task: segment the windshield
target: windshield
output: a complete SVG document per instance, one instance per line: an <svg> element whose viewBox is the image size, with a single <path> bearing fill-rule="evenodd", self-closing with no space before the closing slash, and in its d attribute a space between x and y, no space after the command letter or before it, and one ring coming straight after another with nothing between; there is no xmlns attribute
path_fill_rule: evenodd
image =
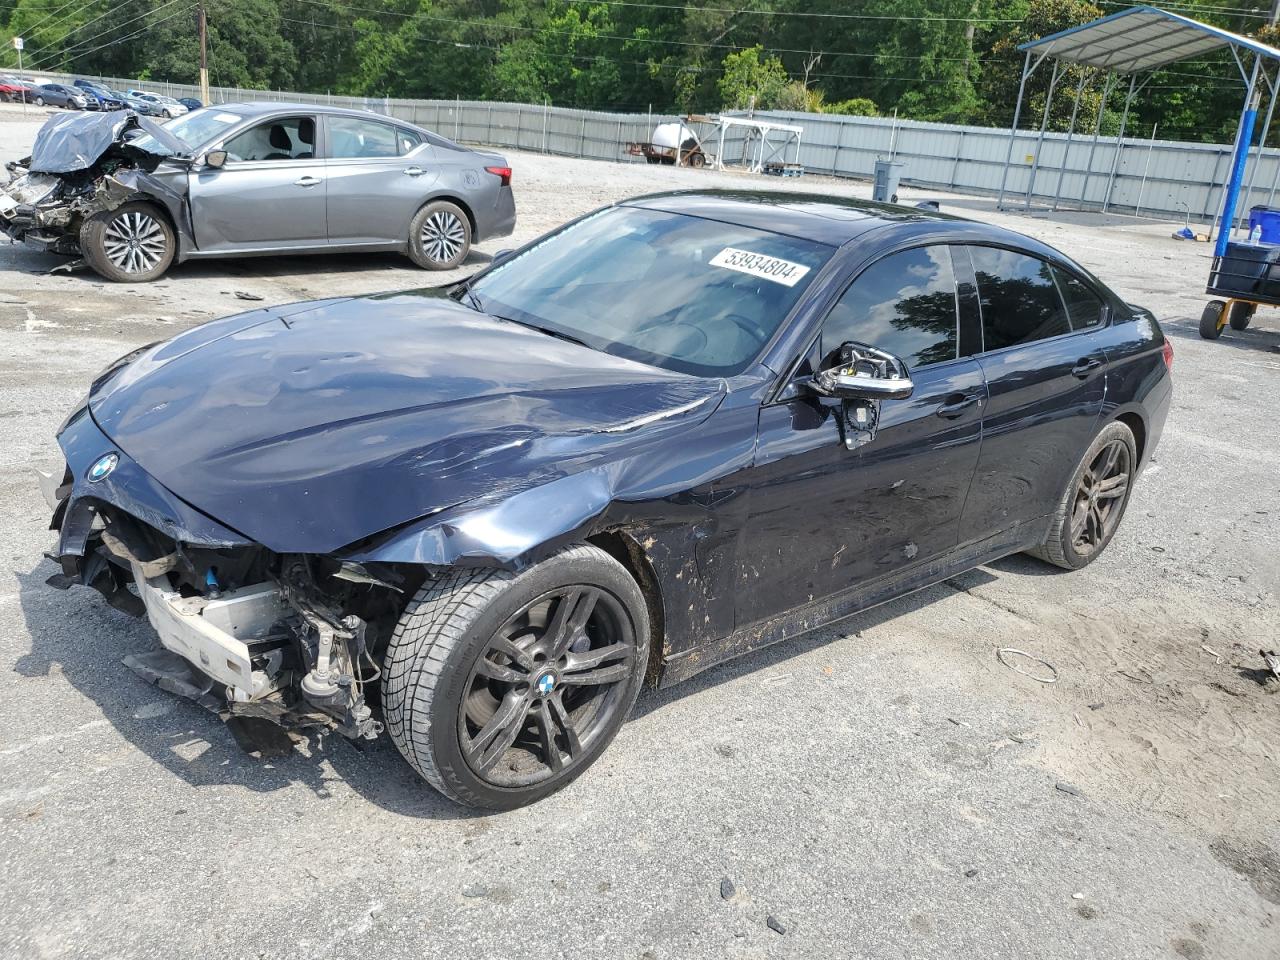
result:
<svg viewBox="0 0 1280 960"><path fill-rule="evenodd" d="M243 118L237 114L211 109L193 111L168 122L164 127L166 132L176 137L194 151L240 122ZM143 149L156 149L156 142L148 135L137 139L134 143Z"/></svg>
<svg viewBox="0 0 1280 960"><path fill-rule="evenodd" d="M550 237L477 280L469 289L485 312L579 340L594 349L672 370L704 376L728 376L742 371L756 357L834 250L826 245L746 227L661 211L623 206L598 212Z"/></svg>

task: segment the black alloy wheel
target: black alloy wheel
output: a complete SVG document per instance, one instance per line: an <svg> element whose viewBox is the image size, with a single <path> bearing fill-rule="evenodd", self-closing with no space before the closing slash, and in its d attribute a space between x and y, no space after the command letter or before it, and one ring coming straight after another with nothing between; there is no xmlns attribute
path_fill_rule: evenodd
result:
<svg viewBox="0 0 1280 960"><path fill-rule="evenodd" d="M580 760L601 733L613 729L618 713L630 707L625 691L633 672L637 648L630 622L617 599L594 586L579 584L554 589L526 605L496 633L472 668L458 712L458 733L464 760L476 776L498 787L527 787L544 782Z"/></svg>
<svg viewBox="0 0 1280 960"><path fill-rule="evenodd" d="M532 803L566 786L591 766L618 732L637 697L649 664L649 603L628 568L599 546L582 542L563 549L520 571L457 567L427 581L407 603L383 657L382 708L390 738L407 761L432 787L461 804L504 811Z"/></svg>
<svg viewBox="0 0 1280 960"><path fill-rule="evenodd" d="M1081 475L1076 490L1070 525L1072 547L1083 558L1092 559L1110 539L1120 521L1132 478L1132 459L1129 445L1120 437L1106 443L1092 458Z"/></svg>

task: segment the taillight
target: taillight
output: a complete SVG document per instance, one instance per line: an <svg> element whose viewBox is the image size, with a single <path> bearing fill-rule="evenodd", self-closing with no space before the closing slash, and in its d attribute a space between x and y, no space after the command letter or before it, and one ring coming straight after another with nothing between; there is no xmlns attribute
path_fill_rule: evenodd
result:
<svg viewBox="0 0 1280 960"><path fill-rule="evenodd" d="M1174 353L1171 341L1166 337L1163 347L1163 358L1167 368L1171 372L1173 367Z"/></svg>
<svg viewBox="0 0 1280 960"><path fill-rule="evenodd" d="M505 187L510 186L512 175L512 168L505 166L486 166L485 170L501 179L501 185Z"/></svg>

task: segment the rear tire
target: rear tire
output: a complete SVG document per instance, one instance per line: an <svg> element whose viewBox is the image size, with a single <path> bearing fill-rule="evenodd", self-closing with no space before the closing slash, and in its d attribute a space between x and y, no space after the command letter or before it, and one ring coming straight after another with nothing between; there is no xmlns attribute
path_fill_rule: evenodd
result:
<svg viewBox="0 0 1280 960"><path fill-rule="evenodd" d="M1100 431L1072 475L1057 509L1051 519L1048 535L1043 545L1027 552L1047 562L1069 570L1081 569L1102 554L1117 530L1128 504L1137 467L1137 452L1133 433L1125 423L1117 421L1109 424Z"/></svg>
<svg viewBox="0 0 1280 960"><path fill-rule="evenodd" d="M432 270L448 270L459 266L467 256L471 245L472 231L468 216L460 207L451 202L439 200L427 203L417 213L409 226L408 255L418 266Z"/></svg>
<svg viewBox="0 0 1280 960"><path fill-rule="evenodd" d="M41 96L37 96L33 102L35 106L42 107L45 105L45 99Z"/></svg>
<svg viewBox="0 0 1280 960"><path fill-rule="evenodd" d="M1233 330L1242 331L1248 328L1256 309L1255 304L1238 301L1233 301L1230 305L1227 317L1229 325Z"/></svg>
<svg viewBox="0 0 1280 960"><path fill-rule="evenodd" d="M1199 333L1202 338L1212 340L1219 338L1223 328L1223 314L1226 304L1219 300L1212 300L1207 303L1203 310L1199 323Z"/></svg>
<svg viewBox="0 0 1280 960"><path fill-rule="evenodd" d="M96 214L84 221L80 231L80 248L85 260L94 271L107 280L123 283L154 281L165 273L174 259L177 244L174 232L167 219L154 204L144 201L131 201L111 210Z"/></svg>
<svg viewBox="0 0 1280 960"><path fill-rule="evenodd" d="M620 563L595 545L573 545L520 572L491 569L455 569L425 584L409 603L393 633L385 655L382 705L389 735L405 759L433 787L457 803L493 809L512 809L535 801L571 783L603 752L632 708L646 671L649 639L648 609L637 583Z"/></svg>

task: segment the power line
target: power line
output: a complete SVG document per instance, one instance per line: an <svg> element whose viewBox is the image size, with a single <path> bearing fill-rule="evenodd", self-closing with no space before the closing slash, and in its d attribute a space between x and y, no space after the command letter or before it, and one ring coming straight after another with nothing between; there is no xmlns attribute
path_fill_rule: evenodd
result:
<svg viewBox="0 0 1280 960"><path fill-rule="evenodd" d="M57 44L64 44L68 39L87 27L110 15L117 13L131 2L136 2L136 0L127 0L119 6L111 9L91 20L72 29L61 37ZM164 8L160 7L153 10L148 10L133 19L112 26L107 29L117 29ZM43 57L49 48L42 44L38 57ZM72 46L82 46L93 41L92 40Z"/></svg>
<svg viewBox="0 0 1280 960"><path fill-rule="evenodd" d="M93 43L99 37L95 37L64 48L55 53L50 53L46 56L47 50L42 49L35 69L74 54L78 57L83 53L88 53L82 49ZM182 0L170 0L160 6L147 10L137 16L110 27L109 30L118 30L122 28L170 7ZM73 31L64 36L63 40L72 35L77 31Z"/></svg>
<svg viewBox="0 0 1280 960"><path fill-rule="evenodd" d="M538 55L548 58L584 62L604 61L616 65L644 67L648 69L671 70L676 72L717 73L722 69L718 66L699 66L650 60L642 61L618 59L601 55L581 54L559 54L543 50ZM920 77L906 77L881 74L809 73L809 77L827 79L869 79L911 82L919 81ZM453 41L419 36L418 40L458 48L482 50L498 53L502 52L502 48L482 43ZM320 28L346 30L356 37L358 33L351 24L330 23L319 23L315 21L281 17L281 21Z"/></svg>
<svg viewBox="0 0 1280 960"><path fill-rule="evenodd" d="M615 35L596 33L587 38L569 31L551 30L490 21L461 20L454 18L436 17L418 13L409 13L348 6L336 8L327 0L299 0L299 2L326 7L336 14L351 13L364 13L397 17L408 20L420 20L527 33L538 33L593 39L617 40L627 43L644 43L738 51L750 48L742 45ZM960 57L927 57L917 55L845 52L805 50L761 46L765 52L797 54L807 56L819 53L825 56L921 61L966 63L1001 62L991 59Z"/></svg>
<svg viewBox="0 0 1280 960"><path fill-rule="evenodd" d="M86 50L81 51L70 57L63 54L54 56L42 61L43 65L66 58L68 63L72 62L97 51L120 44L141 35L154 28L179 16L189 13L189 8L184 8L159 20L144 26L140 29L125 36L117 38ZM172 0L166 7L181 0ZM164 8L156 8L157 11Z"/></svg>
<svg viewBox="0 0 1280 960"><path fill-rule="evenodd" d="M58 13L75 3L77 0L70 0L43 18L35 24L28 28L28 34L31 34L42 25ZM67 17L74 15L92 4L96 0L88 0ZM67 19L66 17L61 19Z"/></svg>
<svg viewBox="0 0 1280 960"><path fill-rule="evenodd" d="M638 2L634 0L564 0L569 3L602 4L613 6L633 7L677 11L684 11L798 18L813 18L874 21L912 21L982 23L1022 23L1022 18L948 17L829 13L798 11L782 11L766 9L742 9L680 4L669 4Z"/></svg>

